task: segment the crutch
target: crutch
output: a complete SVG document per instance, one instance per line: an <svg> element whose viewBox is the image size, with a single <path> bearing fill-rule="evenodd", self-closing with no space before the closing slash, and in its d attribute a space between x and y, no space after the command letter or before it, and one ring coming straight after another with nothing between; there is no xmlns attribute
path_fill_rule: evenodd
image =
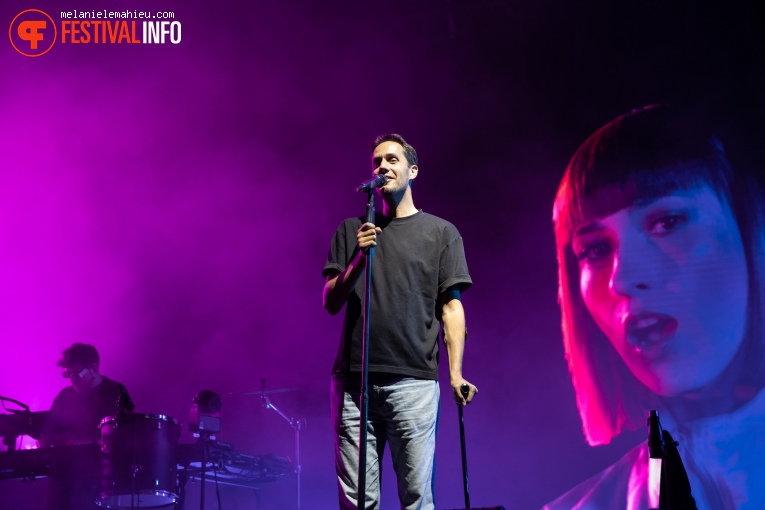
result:
<svg viewBox="0 0 765 510"><path fill-rule="evenodd" d="M463 405L457 401L459 421L461 451L463 480L463 485L465 504L465 509L471 509L468 480L468 473L466 453L466 446L464 425L463 416ZM465 400L468 397L470 389L469 384L462 384L460 388L460 392Z"/></svg>

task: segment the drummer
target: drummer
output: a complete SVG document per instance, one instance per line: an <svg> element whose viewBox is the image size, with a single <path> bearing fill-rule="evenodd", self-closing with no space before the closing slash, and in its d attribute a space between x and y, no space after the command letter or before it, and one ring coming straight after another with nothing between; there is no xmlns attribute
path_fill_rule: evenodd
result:
<svg viewBox="0 0 765 510"><path fill-rule="evenodd" d="M117 415L121 412L132 411L133 405L124 386L99 373L100 357L94 345L75 343L63 351L57 365L63 368L63 377L70 380L71 385L61 390L52 403L49 419L39 443L44 447L81 445L99 442L99 423L104 417ZM66 452L67 466L54 466L51 473L46 510L75 510L100 508L95 504L100 482L100 460L97 454L98 450L85 448Z"/></svg>

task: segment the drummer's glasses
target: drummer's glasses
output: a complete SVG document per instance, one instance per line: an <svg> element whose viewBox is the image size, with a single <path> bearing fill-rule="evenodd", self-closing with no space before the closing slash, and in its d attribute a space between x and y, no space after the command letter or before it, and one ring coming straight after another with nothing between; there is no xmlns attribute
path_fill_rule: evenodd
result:
<svg viewBox="0 0 765 510"><path fill-rule="evenodd" d="M73 374L66 371L63 372L62 375L64 378L75 379L79 379L85 376L85 375L89 369L87 368L83 368L79 373Z"/></svg>

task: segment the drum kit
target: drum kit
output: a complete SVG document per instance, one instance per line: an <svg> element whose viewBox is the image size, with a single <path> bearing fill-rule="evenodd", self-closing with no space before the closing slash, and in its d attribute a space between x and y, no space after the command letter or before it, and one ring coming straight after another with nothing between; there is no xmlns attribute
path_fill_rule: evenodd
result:
<svg viewBox="0 0 765 510"><path fill-rule="evenodd" d="M263 407L274 411L291 425L294 431L295 441L294 459L273 455L252 456L236 452L231 444L217 441L213 434L197 427L194 434L198 438L196 443L178 444L183 426L175 419L165 415L121 412L117 415L103 418L99 425L100 488L96 502L100 507L112 509L162 508L167 507L184 508L184 490L188 479L201 480L200 510L204 510L205 475L214 476L216 482L259 490L263 483L275 481L292 471L297 477L297 508L300 509L300 430L306 424L303 418L290 418L272 404L270 395L291 391L291 388L266 388L265 380L261 380L261 389L229 394L259 396ZM16 451L14 447L17 437L23 435L39 437L41 425L49 412L30 412L28 408L10 415L0 414L0 433L9 451L0 452L0 479L20 478L25 480L50 474L54 465L61 465L86 453L91 454L95 445L77 445Z"/></svg>

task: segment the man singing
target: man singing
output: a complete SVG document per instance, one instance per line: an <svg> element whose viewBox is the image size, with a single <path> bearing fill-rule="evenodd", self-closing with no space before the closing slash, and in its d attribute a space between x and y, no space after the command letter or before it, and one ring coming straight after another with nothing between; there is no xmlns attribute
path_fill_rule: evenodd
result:
<svg viewBox="0 0 765 510"><path fill-rule="evenodd" d="M435 438L439 407L438 364L438 334L442 323L449 364L450 382L456 401L462 405L470 404L478 389L462 377L462 362L466 332L464 310L459 296L473 283L468 273L461 236L451 223L417 209L414 205L411 184L418 174L416 150L399 135L389 133L374 140L372 157L374 174L383 176L387 181L377 190L383 201L383 214L375 224L365 223L363 218L345 219L335 232L323 274L326 279L323 294L323 305L330 314L337 314L346 305L345 317L338 354L332 370L332 395L333 423L336 435L336 464L340 509L357 509L358 486L361 350L363 335L364 268L369 247L375 247L370 309L369 400L365 508L379 509L381 463L385 444L389 444L396 476L401 507L407 509L434 509ZM465 383L470 389L467 398L461 397L460 388Z"/></svg>

